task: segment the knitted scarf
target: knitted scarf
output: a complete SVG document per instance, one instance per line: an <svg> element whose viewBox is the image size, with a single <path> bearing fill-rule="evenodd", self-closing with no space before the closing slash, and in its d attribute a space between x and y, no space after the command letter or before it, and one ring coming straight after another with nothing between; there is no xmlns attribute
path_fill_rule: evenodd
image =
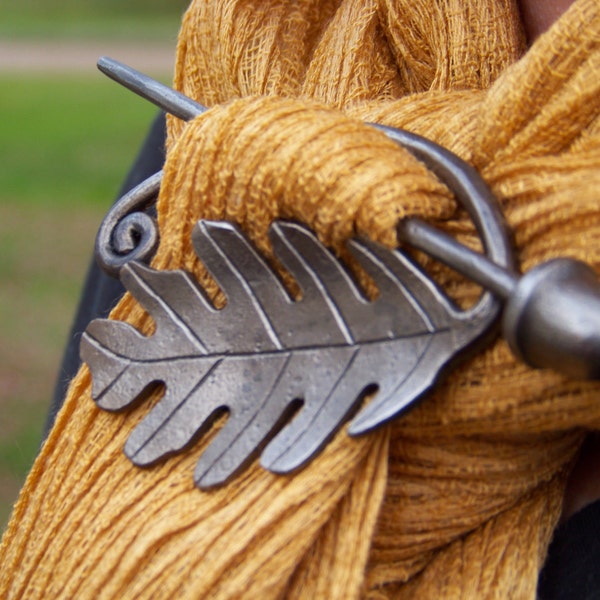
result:
<svg viewBox="0 0 600 600"><path fill-rule="evenodd" d="M99 411L90 397L90 373L85 365L73 381L60 414L27 479L0 548L0 598L457 598L535 598L538 574L561 509L566 477L586 431L600 428L598 385L528 368L514 360L504 341L498 340L466 362L411 412L382 429L354 440L341 431L310 466L290 476L276 476L254 465L223 487L204 493L195 488L190 473L214 430L187 451L148 469L137 469L121 454L125 439L158 397L117 415ZM236 221L267 257L273 256L266 229L275 218L292 218L306 223L353 268L369 293L376 292L344 252L344 241L358 233L395 247L395 224L405 216L419 215L471 246L478 244L474 229L447 189L420 163L364 121L404 128L436 141L476 167L498 197L513 232L521 270L556 256L573 256L600 268L600 6L596 0L580 0L527 50L515 0L194 0L184 16L177 54L175 86L212 109L189 123L169 118L165 174L157 208L162 241L152 266L161 269L184 268L195 275L218 305L223 299L191 249L190 232L199 217ZM424 257L421 261L461 306L476 300L479 289ZM148 316L128 294L111 315L148 332L153 328Z"/></svg>

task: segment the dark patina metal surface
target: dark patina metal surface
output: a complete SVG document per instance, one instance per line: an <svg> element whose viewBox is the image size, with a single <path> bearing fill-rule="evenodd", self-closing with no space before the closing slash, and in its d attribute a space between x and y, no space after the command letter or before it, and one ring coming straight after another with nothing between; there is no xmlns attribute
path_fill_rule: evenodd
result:
<svg viewBox="0 0 600 600"><path fill-rule="evenodd" d="M119 410L133 403L150 385L165 383L165 395L130 435L124 451L135 464L146 465L185 448L226 409L227 422L198 460L195 479L200 488L223 483L267 444L261 455L261 465L274 472L287 473L307 463L350 416L368 392L374 399L353 419L351 433L363 433L396 416L429 389L451 360L486 331L495 314L487 304L465 311L458 310L419 267L400 251L385 249L366 240L351 240L348 247L378 287L378 299L369 301L337 258L302 224L277 222L270 229L275 254L301 288L301 300L293 300L270 267L233 223L199 221L192 235L196 252L227 298L225 307L217 311L189 275L181 271L155 271L134 261L121 268L121 281L155 320L156 331L146 338L128 324L107 320L92 321L82 338L81 355L93 373L93 397L102 409Z"/></svg>

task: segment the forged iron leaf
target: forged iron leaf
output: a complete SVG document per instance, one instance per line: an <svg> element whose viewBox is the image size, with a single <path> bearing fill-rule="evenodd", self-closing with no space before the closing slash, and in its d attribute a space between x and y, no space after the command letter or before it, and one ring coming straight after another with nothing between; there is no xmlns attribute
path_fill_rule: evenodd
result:
<svg viewBox="0 0 600 600"><path fill-rule="evenodd" d="M190 276L182 271L158 272L133 261L123 267L120 276L123 283L155 320L156 332L148 338L126 323L107 320L92 321L81 340L81 356L93 373L92 395L100 408L118 411L135 401L152 383L163 382L165 395L128 437L124 452L137 465L147 465L184 448L200 436L224 409L228 411L227 422L197 462L195 481L201 489L223 483L255 456L269 438L260 458L264 468L286 474L311 459L355 409L366 391L378 390L369 404L356 416L349 430L353 434L364 433L398 414L431 386L443 367L490 324L484 316L457 310L422 270L400 251L390 251L367 241L349 241L351 251L376 282L380 292L377 300L369 302L337 259L304 226L279 221L270 228L275 253L302 289L302 300L293 301L275 274L239 230L230 223L200 221L193 232L194 249L227 297L226 307L217 311Z"/></svg>

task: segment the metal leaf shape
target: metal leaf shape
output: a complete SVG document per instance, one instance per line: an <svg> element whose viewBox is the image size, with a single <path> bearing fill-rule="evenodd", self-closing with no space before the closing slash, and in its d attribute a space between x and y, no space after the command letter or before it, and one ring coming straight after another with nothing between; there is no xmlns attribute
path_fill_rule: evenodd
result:
<svg viewBox="0 0 600 600"><path fill-rule="evenodd" d="M228 410L227 422L199 459L195 473L195 483L203 489L225 482L262 449L261 464L272 472L287 473L307 463L355 410L367 391L376 391L374 398L354 419L349 432L361 434L397 415L432 385L444 366L490 324L490 315L484 311L459 311L420 268L399 250L388 250L367 241L349 241L350 250L375 281L381 293L370 303L338 260L304 226L279 221L270 228L275 253L302 289L302 300L294 301L265 261L235 226L229 223L200 221L193 232L194 249L227 297L226 307L217 311L191 277L182 271L158 272L134 261L121 268L121 280L155 320L156 332L148 338L126 323L107 320L92 321L81 342L81 356L93 373L92 395L100 408L117 411L134 402L151 383L164 382L166 390L161 400L132 432L125 446L125 454L137 465L148 465L187 446L206 430L218 414Z"/></svg>

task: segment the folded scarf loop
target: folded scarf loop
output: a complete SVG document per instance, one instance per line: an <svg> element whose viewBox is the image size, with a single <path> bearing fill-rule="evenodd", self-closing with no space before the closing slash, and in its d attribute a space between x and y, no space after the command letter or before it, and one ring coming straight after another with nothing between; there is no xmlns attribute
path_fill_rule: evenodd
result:
<svg viewBox="0 0 600 600"><path fill-rule="evenodd" d="M197 218L236 221L267 257L273 257L266 230L274 219L291 217L307 224L348 262L370 295L377 291L344 251L344 241L356 233L395 247L395 224L404 217L418 214L474 248L479 243L470 223L447 190L420 162L363 122L376 122L406 129L436 141L476 167L498 197L510 225L522 271L556 256L572 256L600 268L600 6L597 0L579 0L527 50L515 0L194 0L185 15L178 45L175 87L212 108L189 123L169 118L165 174L157 208L162 241L152 266L162 269L184 268L195 275L218 305L224 299L191 250L190 231ZM144 471L133 467L121 452L126 438L157 397L119 415L100 412L90 397L90 372L84 366L71 384L65 404L26 482L0 547L0 598L478 598L535 598L537 577L561 509L566 477L586 431L600 428L598 385L519 365L501 339L457 368L431 395L402 418L374 433L353 440L342 430L316 460L293 476L276 476L255 465L224 487L206 493L194 488L190 473L214 431L187 451ZM448 270L420 256L421 261L461 306L475 301L480 290ZM111 315L150 333L153 323L128 294Z"/></svg>

